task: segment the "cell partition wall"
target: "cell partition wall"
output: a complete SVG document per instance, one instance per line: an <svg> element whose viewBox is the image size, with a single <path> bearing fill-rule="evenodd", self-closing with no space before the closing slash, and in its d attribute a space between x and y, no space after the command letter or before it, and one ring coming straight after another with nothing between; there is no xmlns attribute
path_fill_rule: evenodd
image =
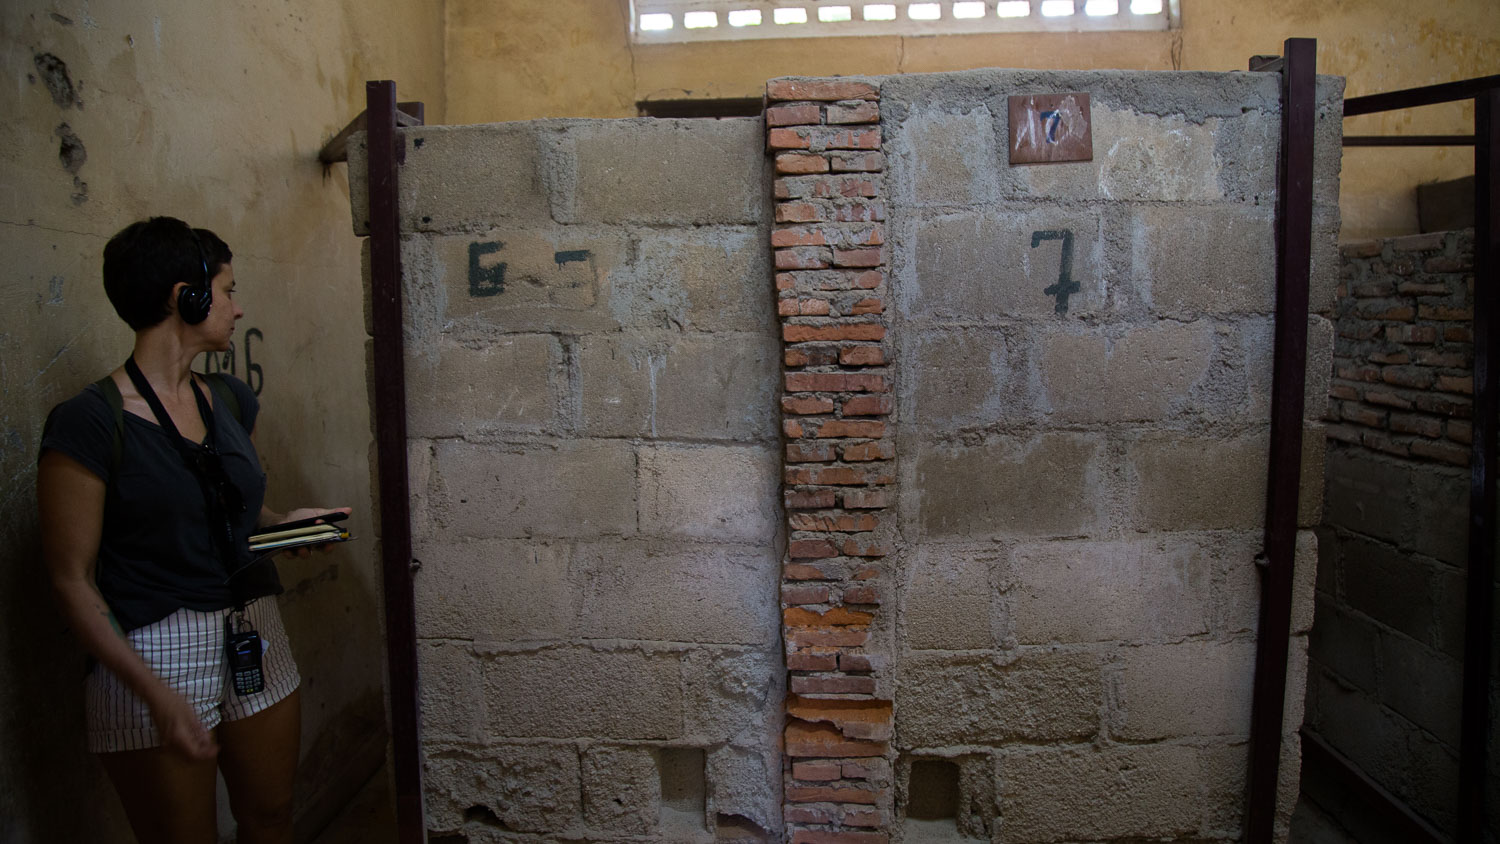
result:
<svg viewBox="0 0 1500 844"><path fill-rule="evenodd" d="M440 841L723 840L859 844L890 841L1237 840L1243 835L1269 441L1281 99L1279 74L991 71L897 77L772 80L763 120L573 120L401 129L398 213L411 525L426 830ZM1340 80L1319 78L1304 452L1277 814L1281 836L1296 795L1298 744L1318 523L1336 250ZM367 218L366 136L350 138L355 229Z"/></svg>

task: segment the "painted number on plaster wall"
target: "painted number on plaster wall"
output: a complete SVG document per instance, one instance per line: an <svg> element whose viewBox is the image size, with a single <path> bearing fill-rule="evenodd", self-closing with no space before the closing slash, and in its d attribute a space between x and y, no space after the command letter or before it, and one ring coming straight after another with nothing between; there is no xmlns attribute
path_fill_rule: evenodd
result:
<svg viewBox="0 0 1500 844"><path fill-rule="evenodd" d="M259 342L264 339L262 331L257 328L248 328L244 333L243 340L244 356L244 372L243 379L257 397L262 392L264 379L262 367L252 361L252 340ZM229 349L221 353L206 352L205 372L221 372L240 377L235 344L231 341Z"/></svg>
<svg viewBox="0 0 1500 844"><path fill-rule="evenodd" d="M475 242L469 244L468 261L469 295L478 298L495 296L504 292L506 285L507 262L498 259L498 255L506 247L503 241ZM593 256L590 250L565 250L553 252L553 261L559 270L571 262L591 262ZM523 277L528 275L523 271Z"/></svg>
<svg viewBox="0 0 1500 844"><path fill-rule="evenodd" d="M1062 240L1062 245L1058 281L1044 289L1043 294L1056 297L1055 312L1062 316L1067 313L1069 295L1080 292L1081 286L1071 278L1071 270L1074 236L1072 230L1035 230L1031 236L1031 248L1036 248L1043 242L1051 240Z"/></svg>

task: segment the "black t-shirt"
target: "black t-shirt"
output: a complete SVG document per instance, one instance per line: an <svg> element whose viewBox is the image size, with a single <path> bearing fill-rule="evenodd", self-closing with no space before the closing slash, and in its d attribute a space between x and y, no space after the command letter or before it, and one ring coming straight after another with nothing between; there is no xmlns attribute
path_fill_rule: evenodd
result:
<svg viewBox="0 0 1500 844"><path fill-rule="evenodd" d="M250 437L260 407L252 391L239 379L224 377L240 405L240 421L207 386L199 385L212 404L215 443L227 476L242 494L246 510L233 518L238 559L234 561L234 589L228 581L230 564L221 558L208 519L202 486L166 433L155 421L124 412L119 466L113 466L115 418L102 392L94 384L53 409L43 430L41 450L54 449L80 463L105 481L108 489L96 573L97 586L122 627L127 631L155 622L183 607L206 612L234 606L236 591L246 599L281 593L279 578L269 558L257 562L245 539L254 531L263 503L266 480Z"/></svg>

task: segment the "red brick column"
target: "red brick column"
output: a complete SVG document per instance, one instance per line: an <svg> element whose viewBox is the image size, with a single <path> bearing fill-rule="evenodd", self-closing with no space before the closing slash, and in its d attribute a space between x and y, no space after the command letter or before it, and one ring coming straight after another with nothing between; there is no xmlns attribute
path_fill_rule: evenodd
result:
<svg viewBox="0 0 1500 844"><path fill-rule="evenodd" d="M779 79L767 84L767 148L775 158L775 225L771 238L784 349L783 432L786 440L783 484L789 539L781 586L788 683L784 814L792 844L885 844L892 810L891 764L888 757L893 708L878 679L888 660L871 636L881 604L886 510L894 500L894 439L885 419L894 411L886 346L888 284L878 90L866 82L844 79Z"/></svg>

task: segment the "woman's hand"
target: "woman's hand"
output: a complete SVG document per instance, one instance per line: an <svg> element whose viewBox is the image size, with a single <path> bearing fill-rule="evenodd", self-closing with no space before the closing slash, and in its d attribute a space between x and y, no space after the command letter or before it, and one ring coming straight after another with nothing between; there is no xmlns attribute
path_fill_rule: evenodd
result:
<svg viewBox="0 0 1500 844"><path fill-rule="evenodd" d="M149 702L152 719L156 726L163 746L190 759L200 761L214 758L218 752L218 745L212 733L204 726L190 703L180 694L163 685L157 699Z"/></svg>

